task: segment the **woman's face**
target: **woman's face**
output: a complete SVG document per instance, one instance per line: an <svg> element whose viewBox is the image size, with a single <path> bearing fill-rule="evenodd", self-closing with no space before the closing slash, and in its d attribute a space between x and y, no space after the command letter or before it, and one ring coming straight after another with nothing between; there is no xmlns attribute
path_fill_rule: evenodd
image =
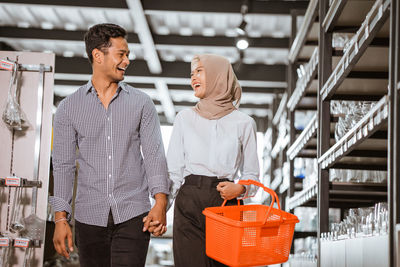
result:
<svg viewBox="0 0 400 267"><path fill-rule="evenodd" d="M202 65L201 61L196 61L192 63L191 80L191 85L195 93L195 96L201 99L204 98L206 90L206 78L204 66Z"/></svg>

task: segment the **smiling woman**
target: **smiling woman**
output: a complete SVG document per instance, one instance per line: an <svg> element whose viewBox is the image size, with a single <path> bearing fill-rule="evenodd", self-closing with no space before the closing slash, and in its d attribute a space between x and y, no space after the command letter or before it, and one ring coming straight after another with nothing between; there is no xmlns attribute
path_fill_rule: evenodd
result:
<svg viewBox="0 0 400 267"><path fill-rule="evenodd" d="M227 205L237 204L236 199L254 193L254 189L232 182L239 179L251 179L258 180L259 170L257 151L255 122L252 118L236 109L241 97L241 88L228 59L217 55L207 54L194 57L191 68L191 85L200 101L193 108L180 111L176 117L167 155L169 177L173 183L170 196L171 202L176 195L174 210L173 243L174 258L176 267L196 266L201 267L205 266L214 267L223 265L205 255L205 219L201 212L206 207L221 205L224 199L228 201Z"/></svg>
<svg viewBox="0 0 400 267"><path fill-rule="evenodd" d="M199 57L195 56L192 62L191 70L192 68L191 75L191 85L193 89L195 92L195 96L201 99L205 96L206 77L205 74L204 68L201 61L200 61Z"/></svg>

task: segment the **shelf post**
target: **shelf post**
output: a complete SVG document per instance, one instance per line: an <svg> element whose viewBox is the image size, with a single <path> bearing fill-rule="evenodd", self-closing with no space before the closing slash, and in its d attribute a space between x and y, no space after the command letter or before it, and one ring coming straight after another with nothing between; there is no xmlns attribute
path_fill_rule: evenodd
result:
<svg viewBox="0 0 400 267"><path fill-rule="evenodd" d="M329 77L332 71L332 33L325 31L321 23L324 19L329 8L329 0L319 0L319 49L318 80L318 102L317 100L318 108L318 125L319 125L317 133L317 156L318 158L328 150L330 145L330 101L323 101L319 92ZM323 170L319 164L318 169L318 196L317 200L318 212L318 234L317 236L319 245L318 248L318 266L321 267L321 248L320 239L321 233L329 231L329 170Z"/></svg>
<svg viewBox="0 0 400 267"><path fill-rule="evenodd" d="M296 86L296 62L289 62L288 69L288 99L292 96ZM289 179L288 198L292 197L294 194L294 159L286 158L289 162ZM294 122L295 116L295 110L291 111L291 110L287 108L290 122L290 130L289 132L290 136L289 143L288 148L294 143L296 135L295 134ZM297 26L297 12L293 10L291 13L291 30L290 45L291 47L296 36Z"/></svg>
<svg viewBox="0 0 400 267"><path fill-rule="evenodd" d="M400 223L400 182L398 181L400 170L398 169L400 166L400 158L398 154L400 150L400 141L399 120L400 116L399 93L397 86L399 82L399 61L400 55L399 51L400 47L399 40L400 33L399 14L400 10L398 1L392 0L391 2L390 15L390 37L389 60L389 105L388 128L388 189L389 225L389 266L400 266L400 261L398 253L399 245L395 236L397 234L396 225Z"/></svg>

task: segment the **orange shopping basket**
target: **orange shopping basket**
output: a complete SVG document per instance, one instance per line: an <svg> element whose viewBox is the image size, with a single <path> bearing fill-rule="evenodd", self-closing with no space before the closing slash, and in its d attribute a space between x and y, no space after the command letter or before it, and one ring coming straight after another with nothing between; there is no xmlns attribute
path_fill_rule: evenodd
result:
<svg viewBox="0 0 400 267"><path fill-rule="evenodd" d="M271 206L259 205L241 205L238 200L238 206L225 206L226 201L219 207L210 207L205 209L203 213L206 217L206 252L207 256L227 265L232 266L256 266L282 263L288 260L294 232L295 224L299 222L298 218L294 215L281 210L278 198L275 192L258 182L251 180L242 180L238 182L243 185L248 185L252 184L261 187L271 195ZM278 209L272 207L276 201L278 205Z"/></svg>

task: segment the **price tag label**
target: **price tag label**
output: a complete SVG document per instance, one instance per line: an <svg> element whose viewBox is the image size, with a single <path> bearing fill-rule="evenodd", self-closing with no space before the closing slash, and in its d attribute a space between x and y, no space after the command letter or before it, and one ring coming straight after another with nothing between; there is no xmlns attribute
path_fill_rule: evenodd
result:
<svg viewBox="0 0 400 267"><path fill-rule="evenodd" d="M8 247L10 242L9 238L5 237L0 237L0 247Z"/></svg>
<svg viewBox="0 0 400 267"><path fill-rule="evenodd" d="M23 180L19 177L6 177L5 181L5 185L8 186L16 186L16 187L21 185L21 180Z"/></svg>
<svg viewBox="0 0 400 267"><path fill-rule="evenodd" d="M11 62L6 60L0 60L0 68L3 69L11 71L13 70L13 65L15 65Z"/></svg>
<svg viewBox="0 0 400 267"><path fill-rule="evenodd" d="M30 240L25 238L16 238L14 241L14 247L28 248L29 246L29 244Z"/></svg>

